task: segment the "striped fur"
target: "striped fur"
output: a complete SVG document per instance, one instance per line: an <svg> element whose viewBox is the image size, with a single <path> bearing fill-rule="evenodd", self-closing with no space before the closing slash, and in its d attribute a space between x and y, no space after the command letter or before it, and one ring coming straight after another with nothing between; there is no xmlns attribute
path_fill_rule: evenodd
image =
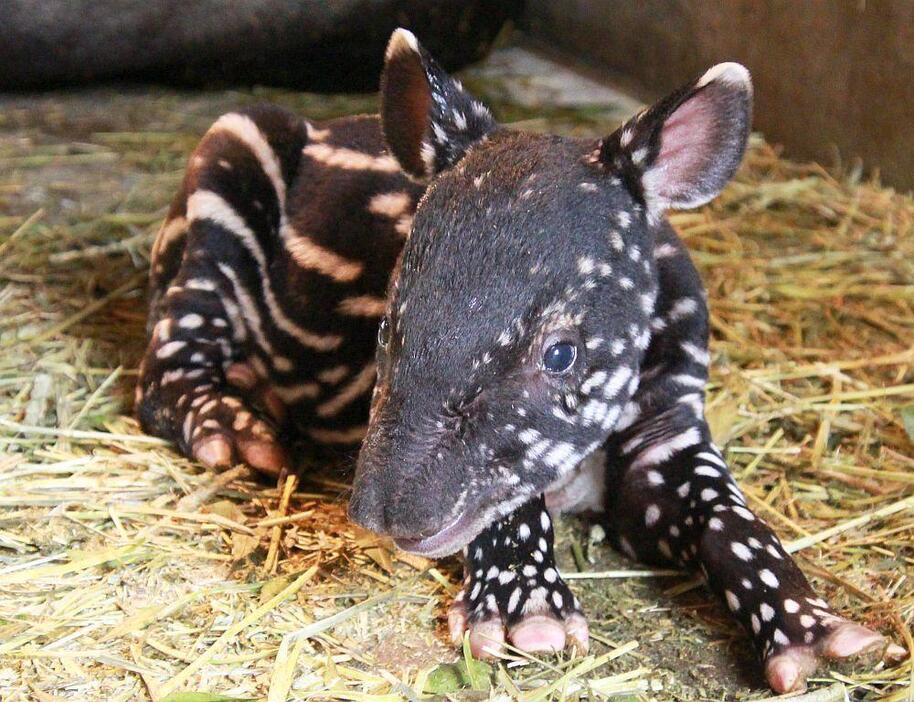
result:
<svg viewBox="0 0 914 702"><path fill-rule="evenodd" d="M190 158L183 185L152 248L150 346L144 359L138 391L138 413L146 431L173 439L188 456L211 435L236 433L234 417L245 411L262 421L267 436L287 427L320 443L353 445L361 439L374 372L373 360L378 319L383 315L389 275L404 243L401 218L411 216L422 189L403 176L383 146L377 118L358 116L315 126L276 107L263 106L224 115L212 126ZM226 380L227 370L240 363L252 368L260 392L271 391L286 407L282 426ZM222 396L245 399L237 410L220 406ZM191 402L211 392L217 405ZM256 439L241 421L242 442ZM241 459L236 445L227 461ZM217 406L226 419L211 417Z"/></svg>

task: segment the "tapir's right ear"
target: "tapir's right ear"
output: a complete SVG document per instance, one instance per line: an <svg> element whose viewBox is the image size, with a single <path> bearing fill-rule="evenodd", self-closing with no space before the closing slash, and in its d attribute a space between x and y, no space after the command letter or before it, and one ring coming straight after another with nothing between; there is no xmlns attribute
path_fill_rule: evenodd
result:
<svg viewBox="0 0 914 702"><path fill-rule="evenodd" d="M449 76L420 45L412 33L402 28L393 32L386 51L385 66L381 81L381 119L387 145L406 173L419 180L426 180L460 160L472 144L478 141L495 128L496 123L486 107L466 92L460 83Z"/></svg>

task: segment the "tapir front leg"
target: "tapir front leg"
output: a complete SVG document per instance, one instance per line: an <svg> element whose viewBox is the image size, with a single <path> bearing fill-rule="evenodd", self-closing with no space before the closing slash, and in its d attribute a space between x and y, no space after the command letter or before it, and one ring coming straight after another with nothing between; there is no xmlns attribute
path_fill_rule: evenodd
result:
<svg viewBox="0 0 914 702"><path fill-rule="evenodd" d="M136 391L136 412L145 431L176 442L182 453L212 467L224 468L242 461L266 473L277 473L289 463L276 432L285 420L286 406L271 386L274 378L295 369L291 359L274 348L277 337L289 343L277 328L280 314L285 317L272 285L270 253L276 249L276 234L285 218L285 196L306 138L306 125L297 117L278 108L262 106L223 116L206 133L188 163L183 184L152 249L151 290L151 318L155 322L140 370Z"/></svg>
<svg viewBox="0 0 914 702"><path fill-rule="evenodd" d="M277 439L276 429L283 421L285 408L242 351L241 335L246 333L237 313L237 304L225 288L225 278L214 265L201 261L195 266L187 265L164 296L161 305L161 317L155 325L141 367L136 392L136 409L144 430L176 442L182 453L212 467L224 468L241 461L268 473L277 473L288 461ZM190 236L201 234L191 229Z"/></svg>
<svg viewBox="0 0 914 702"><path fill-rule="evenodd" d="M815 592L772 530L749 510L743 495L731 476L719 450L711 442L708 427L686 404L679 403L669 410L638 420L615 444L616 453L608 462L618 473L608 481L620 487L610 498L608 512L616 545L631 556L649 562L671 562L701 571L709 588L722 599L752 637L771 687L780 692L804 689L807 676L817 668L821 659L839 659L881 649L893 657L904 652L894 645L885 650L888 642L880 634L839 617Z"/></svg>
<svg viewBox="0 0 914 702"><path fill-rule="evenodd" d="M448 617L451 636L456 644L468 629L473 655L489 655L498 651L507 638L513 646L528 652L559 651L568 646L586 652L589 637L587 624L577 600L559 574L554 561L552 521L547 510L544 498L541 494L483 531L465 548L464 587L452 605Z"/></svg>

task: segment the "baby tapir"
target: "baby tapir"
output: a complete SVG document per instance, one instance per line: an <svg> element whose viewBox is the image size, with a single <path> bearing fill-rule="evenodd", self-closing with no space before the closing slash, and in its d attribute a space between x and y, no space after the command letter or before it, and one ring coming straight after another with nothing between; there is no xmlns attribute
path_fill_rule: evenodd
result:
<svg viewBox="0 0 914 702"><path fill-rule="evenodd" d="M708 317L704 292L688 255L664 216L666 209L701 206L719 193L740 163L750 128L751 86L747 70L735 63L717 65L599 141L524 134L500 128L487 109L440 69L409 32L399 29L390 40L382 83L382 114L314 124L271 106L224 115L210 129L190 159L184 184L156 241L152 257L150 339L137 390L137 409L144 429L174 441L186 455L220 468L238 461L275 473L288 463L278 432L287 430L318 444L351 445L364 438L349 510L352 519L415 552L437 557L464 549L466 582L448 617L455 640L468 631L474 652L490 653L506 639L528 651L588 646L587 620L554 566L550 510L602 510L615 545L633 558L696 568L753 637L771 686L780 692L802 688L821 658L840 658L872 650L901 655L877 633L842 619L815 593L772 531L749 510L704 422L703 390L708 373Z"/></svg>

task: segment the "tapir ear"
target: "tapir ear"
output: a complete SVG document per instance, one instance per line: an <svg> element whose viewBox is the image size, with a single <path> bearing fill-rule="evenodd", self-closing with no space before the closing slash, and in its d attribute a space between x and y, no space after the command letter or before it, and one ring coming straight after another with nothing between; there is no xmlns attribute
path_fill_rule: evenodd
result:
<svg viewBox="0 0 914 702"><path fill-rule="evenodd" d="M387 48L381 83L381 111L382 125L387 145L405 172L417 179L425 180L459 161L471 145L481 139L496 126L488 109L465 91L460 83L449 76L420 45L412 33L404 29L397 29L392 35Z"/></svg>
<svg viewBox="0 0 914 702"><path fill-rule="evenodd" d="M737 170L745 150L751 125L752 86L748 70L738 63L722 63L713 67L698 79L684 86L635 117L601 143L596 157L603 166L618 173L632 190L643 198L651 215L658 216L666 209L684 209L702 205L716 196Z"/></svg>

